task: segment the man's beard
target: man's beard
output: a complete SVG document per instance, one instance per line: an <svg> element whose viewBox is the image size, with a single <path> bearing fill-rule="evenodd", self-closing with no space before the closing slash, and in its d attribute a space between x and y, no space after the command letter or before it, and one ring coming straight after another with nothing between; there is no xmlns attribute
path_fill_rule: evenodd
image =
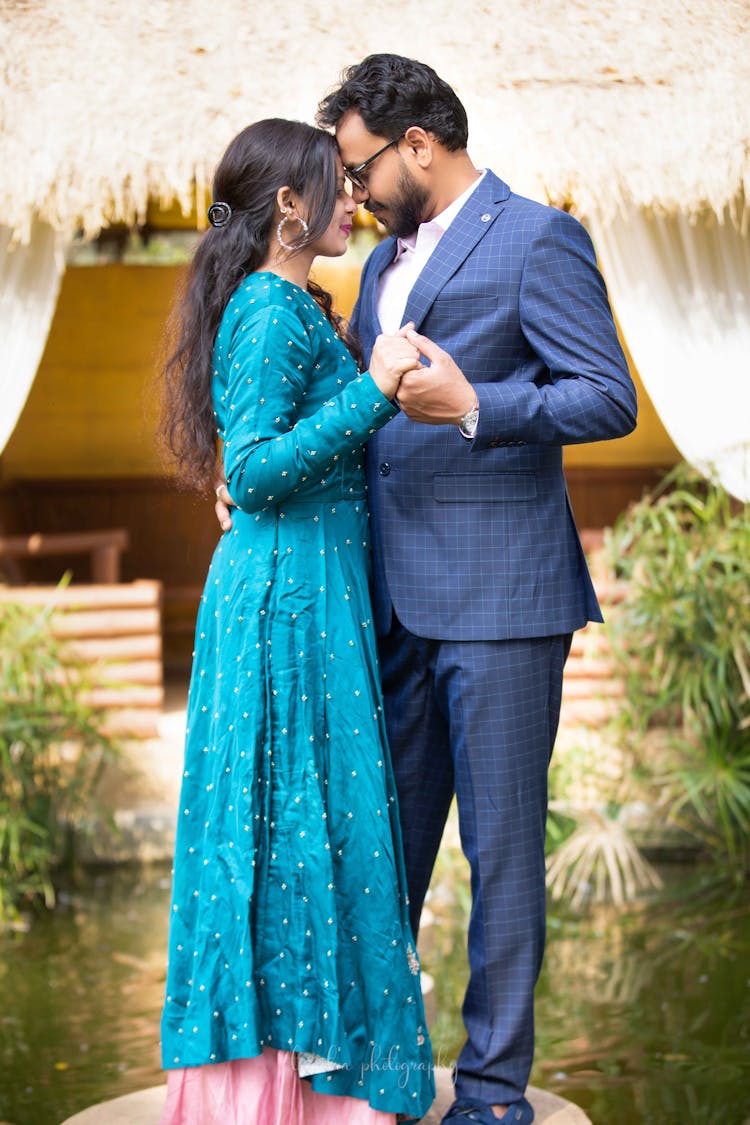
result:
<svg viewBox="0 0 750 1125"><path fill-rule="evenodd" d="M415 232L424 219L429 199L428 193L404 170L400 173L396 197L387 205L369 199L364 208L369 211L380 211L385 207L389 213L387 219L381 219L391 235L398 237L407 237Z"/></svg>

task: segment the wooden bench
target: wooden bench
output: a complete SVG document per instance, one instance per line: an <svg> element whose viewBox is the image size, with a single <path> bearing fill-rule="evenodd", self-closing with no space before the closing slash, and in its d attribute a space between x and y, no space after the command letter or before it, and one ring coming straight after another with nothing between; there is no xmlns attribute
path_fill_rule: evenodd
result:
<svg viewBox="0 0 750 1125"><path fill-rule="evenodd" d="M91 579L93 583L118 583L120 576L120 563L122 552L128 549L130 540L126 529L117 529L71 533L37 533L27 536L0 536L0 557L13 561L26 558L71 555L89 555L91 562ZM14 582L19 579L13 575Z"/></svg>
<svg viewBox="0 0 750 1125"><path fill-rule="evenodd" d="M51 624L55 635L67 643L72 654L84 662L91 685L84 696L90 704L106 713L105 728L112 733L132 738L156 738L164 697L162 654L162 583L154 580L142 580L129 583L102 583L93 585L0 587L0 601L41 607L52 606Z"/></svg>

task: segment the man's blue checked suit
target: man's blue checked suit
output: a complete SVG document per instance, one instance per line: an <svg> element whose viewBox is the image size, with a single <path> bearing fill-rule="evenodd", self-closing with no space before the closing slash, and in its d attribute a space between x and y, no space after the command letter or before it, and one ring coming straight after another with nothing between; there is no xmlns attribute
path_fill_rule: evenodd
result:
<svg viewBox="0 0 750 1125"><path fill-rule="evenodd" d="M457 1064L456 1094L501 1104L519 1099L526 1085L533 1055L533 989L540 968L544 941L544 837L547 768L557 727L563 666L573 631L601 617L573 519L562 468L563 445L619 437L634 428L637 401L588 234L571 215L517 196L489 170L434 249L409 295L403 319L450 354L476 390L481 412L474 440L463 439L456 426L418 424L401 414L371 438L366 452L373 549L374 597L389 734L397 779L415 931L454 787L457 796L462 843L471 865L473 902L469 933L470 980L463 1011L468 1038ZM379 277L393 259L396 243L391 237L375 248L364 267L353 323L367 360L380 329L376 311Z"/></svg>

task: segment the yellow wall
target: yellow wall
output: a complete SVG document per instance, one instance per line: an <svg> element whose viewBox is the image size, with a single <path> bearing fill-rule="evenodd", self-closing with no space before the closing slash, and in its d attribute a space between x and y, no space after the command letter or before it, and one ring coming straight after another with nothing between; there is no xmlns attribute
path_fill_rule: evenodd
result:
<svg viewBox="0 0 750 1125"><path fill-rule="evenodd" d="M0 477L5 480L38 477L154 476L164 473L155 438L158 414L158 387L155 382L161 334L179 275L179 267L105 265L67 269L42 363L21 418L0 461ZM662 466L674 463L679 458L636 375L640 406L639 426L633 435L616 441L567 448L565 461L572 466ZM316 277L335 295L337 307L348 313L356 295L358 266L329 260L317 266Z"/></svg>
<svg viewBox="0 0 750 1125"><path fill-rule="evenodd" d="M3 478L133 476L161 474L163 470L154 439L158 409L154 377L161 335L179 273L178 268L110 265L67 269L44 355L27 403L0 462Z"/></svg>

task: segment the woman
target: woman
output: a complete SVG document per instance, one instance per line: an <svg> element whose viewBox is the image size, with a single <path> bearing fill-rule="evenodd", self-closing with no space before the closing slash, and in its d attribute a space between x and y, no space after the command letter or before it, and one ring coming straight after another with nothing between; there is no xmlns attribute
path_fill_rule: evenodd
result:
<svg viewBox="0 0 750 1125"><path fill-rule="evenodd" d="M355 210L332 136L301 123L269 119L247 128L231 143L216 172L209 228L197 249L178 314L176 347L166 367L168 435L186 476L203 485L216 475L217 430L221 439L227 488L238 509L214 553L199 611L187 717L186 755L176 846L167 992L162 1025L163 1062L170 1073L163 1125L384 1124L422 1117L434 1096L430 1045L425 1026L417 958L409 925L394 786L387 751L368 594L369 545L361 446L392 415L399 377L418 362L414 348L402 337L383 339L363 375L344 345L329 297L307 277L315 255L343 255Z"/></svg>

